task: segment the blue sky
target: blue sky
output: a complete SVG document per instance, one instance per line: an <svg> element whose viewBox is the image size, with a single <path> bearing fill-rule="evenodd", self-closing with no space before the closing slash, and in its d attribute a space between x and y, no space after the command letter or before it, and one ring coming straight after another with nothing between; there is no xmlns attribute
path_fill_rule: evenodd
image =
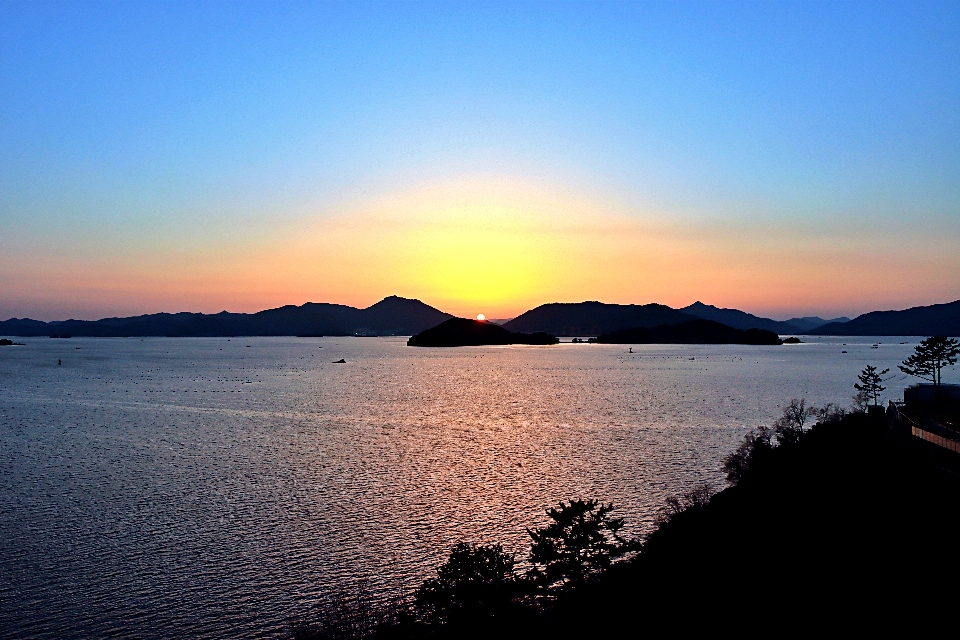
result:
<svg viewBox="0 0 960 640"><path fill-rule="evenodd" d="M51 318L169 310L243 310L336 297L357 305L394 292L376 286L388 265L375 265L359 281L332 263L323 275L293 266L277 267L278 284L244 288L205 264L211 254L241 270L242 253L280 264L258 239L325 233L323 224L413 189L465 180L522 183L598 204L596 208L682 230L677 247L696 236L773 229L753 242L758 256L782 241L791 257L780 278L796 277L794 299L769 295L771 285L738 270L729 283L695 288L696 276L669 288L639 287L615 302L667 301L679 304L684 296L776 315L796 312L849 313L960 298L960 150L960 6L956 3L268 3L0 2L0 276L23 284L0 302L0 314ZM836 237L870 238L850 259L878 254L877 278L851 277L848 291L817 297L817 281L844 279L843 247ZM807 282L796 272L827 252L837 265ZM504 307L547 302L534 289ZM448 305L473 304L467 291L444 300ZM777 269L775 259L757 257L757 270ZM431 291L411 282L406 293L426 298Z"/></svg>

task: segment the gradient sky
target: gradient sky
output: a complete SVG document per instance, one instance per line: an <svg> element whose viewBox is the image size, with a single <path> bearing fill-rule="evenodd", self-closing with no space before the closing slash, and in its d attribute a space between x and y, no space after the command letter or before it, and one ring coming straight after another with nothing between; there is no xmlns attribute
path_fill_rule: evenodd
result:
<svg viewBox="0 0 960 640"><path fill-rule="evenodd" d="M2 1L0 13L0 317L87 318L164 311L248 311L315 300L366 306L389 294L415 297L452 313L507 318L544 302L593 300L682 306L697 300L779 318L808 314L841 315L960 299L960 2L507 3L70 2Z"/></svg>

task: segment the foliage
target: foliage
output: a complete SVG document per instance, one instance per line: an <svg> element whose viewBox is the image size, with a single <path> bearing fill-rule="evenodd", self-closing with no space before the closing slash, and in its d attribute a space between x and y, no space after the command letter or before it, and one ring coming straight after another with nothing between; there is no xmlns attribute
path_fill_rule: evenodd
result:
<svg viewBox="0 0 960 640"><path fill-rule="evenodd" d="M879 394L887 388L881 385L885 380L882 376L889 373L889 368L879 372L873 365L867 365L858 376L859 382L853 385L859 392L863 392L868 399L872 399L874 407L878 406L878 402Z"/></svg>
<svg viewBox="0 0 960 640"><path fill-rule="evenodd" d="M574 499L546 511L552 522L547 526L528 532L533 542L530 554L530 561L534 566L527 575L542 594L559 593L579 586L602 573L618 560L639 549L638 541L624 539L620 533L624 525L624 519L609 516L614 509L612 503L604 504L594 500Z"/></svg>
<svg viewBox="0 0 960 640"><path fill-rule="evenodd" d="M937 388L941 383L941 372L944 367L955 365L960 354L960 343L955 339L942 336L935 336L923 340L915 349L914 354L901 363L898 368L909 375L930 380Z"/></svg>
<svg viewBox="0 0 960 640"><path fill-rule="evenodd" d="M430 623L445 624L492 617L504 612L518 593L519 584L514 572L515 556L504 551L501 545L473 545L461 542L453 548L446 563L437 569L438 577L425 581L415 594L415 607L420 617Z"/></svg>

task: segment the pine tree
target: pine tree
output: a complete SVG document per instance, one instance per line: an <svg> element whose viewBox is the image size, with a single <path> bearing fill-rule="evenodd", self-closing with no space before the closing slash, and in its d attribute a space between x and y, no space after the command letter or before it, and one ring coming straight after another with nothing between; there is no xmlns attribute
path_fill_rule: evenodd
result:
<svg viewBox="0 0 960 640"><path fill-rule="evenodd" d="M916 346L914 354L897 366L900 370L909 375L930 380L936 388L938 394L941 381L941 372L944 367L955 365L960 351L960 343L955 339L944 336L935 336L926 339Z"/></svg>
<svg viewBox="0 0 960 640"><path fill-rule="evenodd" d="M528 531L533 542L530 554L530 562L535 566L527 573L533 582L546 592L559 592L580 585L609 568L614 562L639 549L639 542L622 538L620 532L624 525L624 519L611 517L610 513L614 508L612 503L604 504L595 500L574 499L546 511L552 521L548 526Z"/></svg>
<svg viewBox="0 0 960 640"><path fill-rule="evenodd" d="M885 381L882 376L889 373L889 368L879 372L873 365L867 365L858 376L860 383L855 383L854 387L865 394L867 398L873 400L874 407L878 406L878 402L879 394L887 388L881 385Z"/></svg>

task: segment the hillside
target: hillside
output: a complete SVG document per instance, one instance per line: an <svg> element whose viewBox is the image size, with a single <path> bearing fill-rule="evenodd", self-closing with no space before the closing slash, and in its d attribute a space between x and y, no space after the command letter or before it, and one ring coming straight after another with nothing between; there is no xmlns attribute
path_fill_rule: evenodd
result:
<svg viewBox="0 0 960 640"><path fill-rule="evenodd" d="M877 311L864 314L846 323L830 323L809 332L814 335L888 336L928 336L937 335L960 336L960 300L949 303L915 307L899 311Z"/></svg>
<svg viewBox="0 0 960 640"><path fill-rule="evenodd" d="M597 336L614 331L639 327L651 327L688 321L696 318L659 304L633 305L607 304L593 301L578 303L553 303L542 305L524 313L503 325L507 330L526 333L543 332L558 336Z"/></svg>
<svg viewBox="0 0 960 640"><path fill-rule="evenodd" d="M932 586L941 582L940 576L954 574L958 566L957 556L949 551L960 508L958 476L942 470L916 442L892 436L883 417L873 422L861 414L815 426L795 442L772 447L757 444L737 483L708 500L681 500L675 507L646 540L640 559L609 575L606 582L575 596L555 617L554 624L571 638L609 624L610 632L640 615L653 626L681 624L678 615L694 610L701 615L682 624L683 629L782 629L837 624L873 627L900 621L915 625L924 611L949 610L958 594L953 584L925 593L923 598L904 598L903 585ZM605 611L605 625L596 625L576 614L581 611ZM782 600L799 597L799 609L791 613Z"/></svg>

